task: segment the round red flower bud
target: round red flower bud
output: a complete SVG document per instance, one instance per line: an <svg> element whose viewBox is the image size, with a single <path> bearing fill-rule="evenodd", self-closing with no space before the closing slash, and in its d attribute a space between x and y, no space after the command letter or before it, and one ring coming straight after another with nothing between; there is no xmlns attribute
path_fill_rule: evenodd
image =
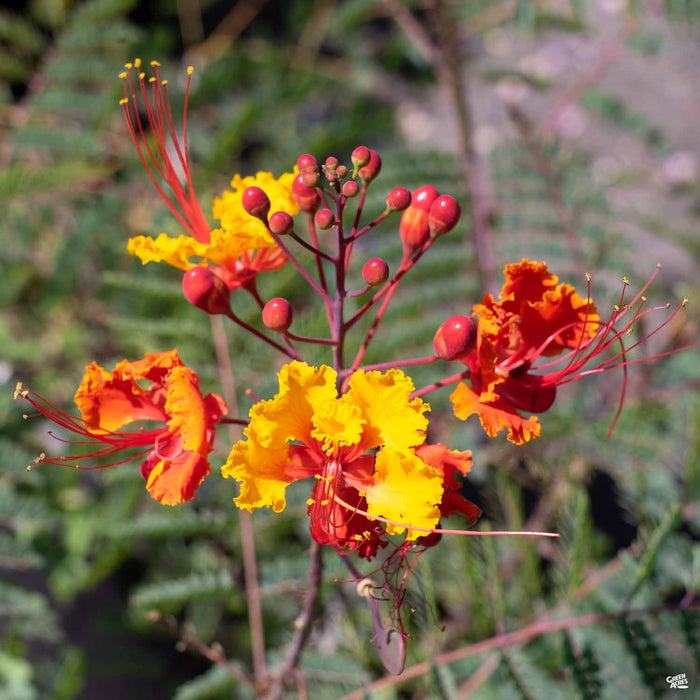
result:
<svg viewBox="0 0 700 700"><path fill-rule="evenodd" d="M347 174L348 170L346 166L344 165L340 165L336 167L336 173L339 179L340 179L344 178Z"/></svg>
<svg viewBox="0 0 700 700"><path fill-rule="evenodd" d="M428 214L431 206L440 194L431 184L417 188L412 194L410 206L403 212L399 227L399 232L405 248L412 252L421 248L430 237L430 230L428 220Z"/></svg>
<svg viewBox="0 0 700 700"><path fill-rule="evenodd" d="M354 180L349 180L343 184L342 192L345 197L351 198L357 195L359 188L358 184Z"/></svg>
<svg viewBox="0 0 700 700"><path fill-rule="evenodd" d="M306 187L313 188L318 184L319 176L318 172L309 170L304 172L300 173L301 180Z"/></svg>
<svg viewBox="0 0 700 700"><path fill-rule="evenodd" d="M320 197L314 188L310 188L304 184L301 173L295 177L292 183L292 195L301 210L307 213L314 213L318 208L320 204Z"/></svg>
<svg viewBox="0 0 700 700"><path fill-rule="evenodd" d="M357 146L353 151L351 155L351 161L356 168L360 168L365 166L369 163L371 154L370 153L370 149L364 146Z"/></svg>
<svg viewBox="0 0 700 700"><path fill-rule="evenodd" d="M334 156L330 156L326 158L325 163L325 167L334 170L336 169L339 163L338 159Z"/></svg>
<svg viewBox="0 0 700 700"><path fill-rule="evenodd" d="M463 315L455 315L446 320L438 329L434 337L433 344L436 356L448 361L462 358L474 349L477 339L477 329L475 323L470 317Z"/></svg>
<svg viewBox="0 0 700 700"><path fill-rule="evenodd" d="M309 171L316 171L318 168L318 163L316 159L313 155L307 154L303 154L298 157L297 162L297 168L301 173Z"/></svg>
<svg viewBox="0 0 700 700"><path fill-rule="evenodd" d="M334 220L334 216L332 211L327 208L323 208L316 212L314 219L316 226L320 229L325 230L330 228L333 224Z"/></svg>
<svg viewBox="0 0 700 700"><path fill-rule="evenodd" d="M286 331L291 325L293 316L291 305L285 298L277 297L268 301L263 308L262 313L262 319L265 326L272 330L282 332Z"/></svg>
<svg viewBox="0 0 700 700"><path fill-rule="evenodd" d="M428 217L428 223L430 231L430 235L434 237L442 236L450 231L455 227L459 220L461 213L460 207L455 198L449 195L441 195L431 204Z"/></svg>
<svg viewBox="0 0 700 700"><path fill-rule="evenodd" d="M364 265L362 271L362 275L365 282L371 286L377 286L383 284L388 279L389 273L389 267L384 259L376 257L368 260Z"/></svg>
<svg viewBox="0 0 700 700"><path fill-rule="evenodd" d="M250 186L243 192L242 199L242 205L245 211L249 214L265 221L270 208L270 201L266 193L260 187L254 186Z"/></svg>
<svg viewBox="0 0 700 700"><path fill-rule="evenodd" d="M294 223L293 217L285 211L276 211L270 215L268 223L269 228L272 233L279 236L288 234L293 231Z"/></svg>
<svg viewBox="0 0 700 700"><path fill-rule="evenodd" d="M183 293L188 302L201 310L213 315L223 314L228 315L230 311L230 291L222 279L206 266L196 266L185 272L183 279Z"/></svg>
<svg viewBox="0 0 700 700"><path fill-rule="evenodd" d="M377 152L369 148L370 156L369 160L366 166L360 168L359 174L364 183L368 183L375 179L380 173L382 165L381 159Z"/></svg>
<svg viewBox="0 0 700 700"><path fill-rule="evenodd" d="M412 199L410 191L402 187L396 187L386 196L386 204L388 209L392 211L404 211L410 204Z"/></svg>

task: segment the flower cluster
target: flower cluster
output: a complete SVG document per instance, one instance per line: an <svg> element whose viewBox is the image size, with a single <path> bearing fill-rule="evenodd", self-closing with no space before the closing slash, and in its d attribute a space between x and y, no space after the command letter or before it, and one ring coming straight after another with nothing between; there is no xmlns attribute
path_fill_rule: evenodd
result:
<svg viewBox="0 0 700 700"><path fill-rule="evenodd" d="M67 415L21 384L15 394L78 440L58 439L94 449L77 457L41 455L36 462L79 465L86 458L111 458L132 447L135 452L117 460L116 464L139 459L148 492L162 504L175 505L191 499L208 472L216 428L229 421L245 424L244 438L233 445L221 473L240 485L234 504L249 511L264 507L283 512L287 485L302 479L313 479L307 505L311 538L320 545L330 545L347 560L350 555L372 559L391 543L384 570L408 553L438 544L442 519L459 512L471 527L482 513L460 493L472 464L472 453L426 442L430 407L422 397L445 386L456 385L451 394L455 415L462 420L476 414L489 438L507 430L507 439L518 446L540 436L542 427L538 417L555 403L558 386L592 374L633 364L626 354L673 319L686 300L649 334L624 347L635 325L650 312L643 295L655 275L631 301L625 301L625 289L606 322L590 297L590 276L585 297L548 270L547 263L527 260L505 266L505 282L497 299L489 293L464 314L451 317L437 328L430 356L363 366L363 358L402 279L461 218L456 199L425 184L412 192L399 186L386 194L386 208L364 224L365 195L381 172L381 157L369 147L356 147L347 166L331 156L321 164L310 154L301 155L293 169L277 178L268 173L232 178L231 189L215 199L212 213L219 226L211 229L193 189L187 139L187 105L192 69L189 73L181 130L174 125L167 86L155 61L148 79L138 58L120 75L124 85L123 112L136 149L152 181L184 231L180 236L133 237L127 250L145 263L164 262L183 272L184 299L206 313L225 316L258 340L276 349L287 362L277 373L279 391L272 399L256 401L247 420L231 415L219 394L202 395L196 373L182 363L176 350L147 354L143 360L118 362L113 372L91 363L74 398L81 416ZM292 333L293 307L284 297L262 298L256 285L257 274L276 270L291 264L317 297L329 323L326 337L307 337ZM362 264L363 289L349 290L350 261L360 248L356 243L396 213L403 255L392 275L388 261L373 256ZM260 308L259 324L248 324L236 314L230 300L237 289L251 294ZM403 369L432 363L438 370L435 382L417 389ZM346 338L368 314L375 314L352 359L346 358ZM304 362L304 345L326 346L330 365L312 366ZM134 421L155 422L158 427L122 430ZM464 367L456 375L442 370L452 360ZM352 297L362 298L351 314L345 303ZM296 215L303 219L303 235L296 231ZM305 265L299 254L312 255L313 266ZM400 601L399 585L389 590Z"/></svg>

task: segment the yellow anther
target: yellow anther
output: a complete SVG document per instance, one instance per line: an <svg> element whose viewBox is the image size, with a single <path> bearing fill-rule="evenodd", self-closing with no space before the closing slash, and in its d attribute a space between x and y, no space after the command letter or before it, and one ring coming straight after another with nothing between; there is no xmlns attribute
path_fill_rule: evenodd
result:
<svg viewBox="0 0 700 700"><path fill-rule="evenodd" d="M23 387L21 382L18 381L15 388L13 396L14 400L17 400L22 394Z"/></svg>
<svg viewBox="0 0 700 700"><path fill-rule="evenodd" d="M143 72L140 72L139 75L139 80L144 80L146 76L147 75Z"/></svg>
<svg viewBox="0 0 700 700"><path fill-rule="evenodd" d="M161 64L157 61L156 60L152 60L150 63L151 66L154 67L160 67Z"/></svg>
<svg viewBox="0 0 700 700"><path fill-rule="evenodd" d="M120 73L119 73L118 77L121 79L126 79L127 77L127 73L128 72L124 71Z"/></svg>
<svg viewBox="0 0 700 700"><path fill-rule="evenodd" d="M46 456L44 452L41 452L39 456L34 459L34 464L37 465L41 463L45 460Z"/></svg>
<svg viewBox="0 0 700 700"><path fill-rule="evenodd" d="M663 266L659 263L657 263L657 269L659 269Z"/></svg>
<svg viewBox="0 0 700 700"><path fill-rule="evenodd" d="M149 78L149 83L153 83L156 82L156 78L152 76L150 77Z"/></svg>
<svg viewBox="0 0 700 700"><path fill-rule="evenodd" d="M325 499L321 501L321 505L323 506L327 506L329 503L330 502L329 499Z"/></svg>
<svg viewBox="0 0 700 700"><path fill-rule="evenodd" d="M140 58L136 58L134 61L134 65L137 69L140 68L141 64L141 60Z"/></svg>
<svg viewBox="0 0 700 700"><path fill-rule="evenodd" d="M646 302L647 300L648 299L644 296L641 297L642 302Z"/></svg>
<svg viewBox="0 0 700 700"><path fill-rule="evenodd" d="M312 498L308 498L306 502L307 506L311 506L314 505L315 501L316 500Z"/></svg>
<svg viewBox="0 0 700 700"><path fill-rule="evenodd" d="M119 100L119 105L123 105L121 106L128 104L129 100L128 98L123 98Z"/></svg>
<svg viewBox="0 0 700 700"><path fill-rule="evenodd" d="M671 303L670 302L666 302L665 307L667 309L669 309L671 307Z"/></svg>
<svg viewBox="0 0 700 700"><path fill-rule="evenodd" d="M613 308L615 312L619 312L620 308L618 305L614 305Z"/></svg>
<svg viewBox="0 0 700 700"><path fill-rule="evenodd" d="M585 273L585 274L587 282L591 282L592 278L591 274L588 272Z"/></svg>
<svg viewBox="0 0 700 700"><path fill-rule="evenodd" d="M162 86L167 86L168 82L168 80L167 79L164 79L160 81Z"/></svg>
<svg viewBox="0 0 700 700"><path fill-rule="evenodd" d="M28 465L26 468L26 469L28 472L32 470L32 465Z"/></svg>
<svg viewBox="0 0 700 700"><path fill-rule="evenodd" d="M187 74L191 76L194 70L194 67L192 66L188 66L187 70Z"/></svg>
<svg viewBox="0 0 700 700"><path fill-rule="evenodd" d="M626 330L625 333L626 336L630 336L633 332L632 328L630 328Z"/></svg>
<svg viewBox="0 0 700 700"><path fill-rule="evenodd" d="M689 300L687 297L684 297L681 303L681 307L685 307L688 304Z"/></svg>
<svg viewBox="0 0 700 700"><path fill-rule="evenodd" d="M131 70L133 68L133 64L130 62L129 62L124 65L124 66L127 70Z"/></svg>
<svg viewBox="0 0 700 700"><path fill-rule="evenodd" d="M629 285L630 283L629 279L627 277L623 277L622 280L624 285Z"/></svg>

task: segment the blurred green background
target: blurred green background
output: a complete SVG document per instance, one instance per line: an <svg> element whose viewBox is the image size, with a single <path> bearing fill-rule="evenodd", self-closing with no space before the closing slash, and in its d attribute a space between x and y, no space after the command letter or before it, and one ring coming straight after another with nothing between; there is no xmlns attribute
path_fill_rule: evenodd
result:
<svg viewBox="0 0 700 700"><path fill-rule="evenodd" d="M700 6L694 1L481 0L474 2L195 0L31 0L0 9L0 280L0 457L3 469L0 496L0 697L9 699L220 698L251 696L225 672L177 643L178 634L148 618L155 609L184 634L194 631L205 644L219 643L231 662L249 671L250 647L233 485L211 475L192 503L170 510L150 499L135 465L84 473L50 466L24 471L40 451L56 450L43 420L24 421L11 392L19 379L67 411L87 362L105 364L176 346L208 391L218 389L209 318L183 301L178 271L163 265L143 266L125 252L129 235L181 232L145 175L121 118L118 72L134 56L162 61L177 115L182 105L186 65L195 65L188 124L195 185L206 212L234 173L288 172L301 152L347 160L359 143L379 150L385 167L370 191L366 216L375 217L391 187L431 184L463 202L463 222L407 276L367 357L369 363L429 353L436 325L500 285L502 266L525 257L547 260L559 277L583 290L585 270L593 274L593 297L603 311L617 302L623 275L638 289L660 261L665 266L648 297L656 303L691 298L683 319L659 334L639 356L668 351L697 340L700 248L700 132L696 123L700 88ZM698 688L699 613L691 608L700 580L700 375L697 349L632 368L624 417L610 440L605 438L619 395L621 376L593 377L561 392L556 408L542 416L543 438L518 449L452 417L445 391L432 394L431 440L475 452L466 494L484 509L483 521L494 529L546 529L561 532L561 541L446 537L416 565L403 617L410 635L408 665L546 619L605 612L615 619L539 636L527 644L476 654L450 664L437 663L415 679L374 691L369 697L457 698L658 697L668 688L665 677L684 672ZM322 613L301 666L310 698L335 698L383 676L366 610L334 554L328 553ZM305 588L308 487L292 488L285 514L255 513L267 648L273 663L283 652ZM264 398L274 394L279 358L234 330L230 337L241 411L248 411L247 386ZM296 333L323 333L321 309L290 267L261 279L262 296L285 295L294 303ZM373 254L397 264L402 249L393 219L357 246L353 273ZM241 292L233 300L244 319L257 324L257 309ZM215 473L231 446L222 439L212 460ZM653 615L624 616L626 608L662 609ZM413 374L419 386L435 375L426 368ZM320 350L310 360L328 361Z"/></svg>

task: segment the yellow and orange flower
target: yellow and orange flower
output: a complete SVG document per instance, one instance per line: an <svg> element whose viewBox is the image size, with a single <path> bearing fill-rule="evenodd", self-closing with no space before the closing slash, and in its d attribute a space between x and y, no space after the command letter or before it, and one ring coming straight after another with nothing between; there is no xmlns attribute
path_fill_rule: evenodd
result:
<svg viewBox="0 0 700 700"><path fill-rule="evenodd" d="M296 173L286 173L276 180L271 173L263 172L244 178L236 175L230 183L234 191L227 191L214 201L213 216L221 223L218 228L210 229L196 196L192 183L187 145L186 115L192 69L189 69L181 134L179 138L171 113L166 80L161 80L157 61L150 62L155 75L147 80L140 59L135 59L120 76L124 82L124 96L121 103L130 134L148 174L162 198L188 234L173 238L164 233L156 237L140 236L129 239L128 253L138 256L144 264L151 262L164 262L185 271L197 265L209 266L232 289L252 284L257 274L278 269L286 263L286 257L270 236L264 224L243 210L241 199L246 188L253 185L262 188L270 199L272 212L281 211L294 215L300 211L290 191ZM148 129L154 141L150 146L140 115L138 94L143 103ZM134 69L138 79L132 78Z"/></svg>
<svg viewBox="0 0 700 700"><path fill-rule="evenodd" d="M477 346L462 360L470 370L470 385L460 383L451 396L456 416L462 419L477 414L486 433L491 437L503 430L508 430L508 439L515 444L522 444L541 435L541 427L537 416L523 417L520 412L538 413L547 410L555 399L557 385L567 380L589 359L583 352L597 335L601 325L599 316L591 299L583 299L570 285L559 283L557 276L548 271L546 263L533 262L525 259L519 263L507 265L504 272L505 282L497 302L492 295L487 295L472 310L478 317ZM545 374L535 374L530 371L538 358L562 355L567 362L565 368Z"/></svg>
<svg viewBox="0 0 700 700"><path fill-rule="evenodd" d="M88 454L51 458L43 454L35 461L75 466L79 468L101 468L105 467L83 467L75 462L82 459L108 457L130 448L137 448L139 453L121 460L117 464L145 457L141 469L149 493L162 504L175 505L193 498L198 487L210 471L208 456L212 449L216 425L227 412L226 404L218 394L201 395L198 375L182 363L176 350L146 355L144 360L119 362L111 373L94 363L89 365L74 399L81 412L80 418L61 412L36 393L19 385L14 396L25 398L42 414L61 427L86 439L72 443L95 445L96 449ZM155 421L166 425L155 429L127 432L115 432L135 421Z"/></svg>
<svg viewBox="0 0 700 700"><path fill-rule="evenodd" d="M407 540L414 540L426 534L410 527L435 528L441 515L461 511L474 521L480 511L456 493L460 485L454 477L455 466L464 476L471 465L470 453L452 452L441 446L424 446L429 405L418 398L410 399L414 384L400 370L357 372L352 375L347 393L337 396L337 372L328 366L312 367L299 361L285 365L279 372L279 391L273 399L259 402L252 407L245 438L234 445L221 473L241 482L240 495L234 499L237 506L248 510L267 506L280 513L285 507L285 490L290 483L310 476L316 479L308 505L311 534L315 541L371 558L380 544L384 530L374 515L396 522L385 526L388 534L406 533Z"/></svg>

